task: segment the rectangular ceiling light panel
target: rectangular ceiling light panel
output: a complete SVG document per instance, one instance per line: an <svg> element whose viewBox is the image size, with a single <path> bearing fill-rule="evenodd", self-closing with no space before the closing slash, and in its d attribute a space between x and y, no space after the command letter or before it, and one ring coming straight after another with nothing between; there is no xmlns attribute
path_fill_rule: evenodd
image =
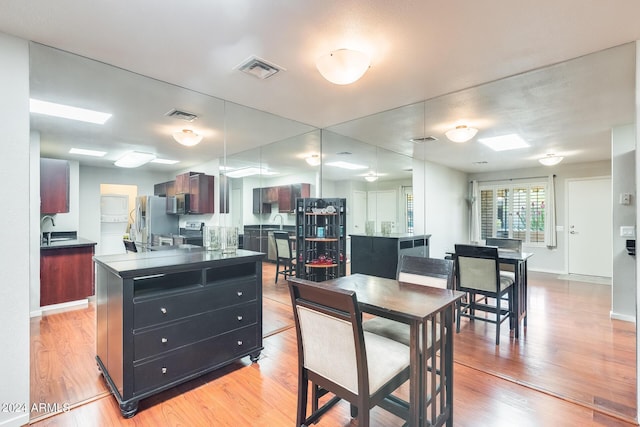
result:
<svg viewBox="0 0 640 427"><path fill-rule="evenodd" d="M357 170L366 169L369 167L367 166L361 165L347 162L343 161L337 161L333 162L325 163L326 166L330 166L337 167L350 170Z"/></svg>
<svg viewBox="0 0 640 427"><path fill-rule="evenodd" d="M30 112L40 114L86 122L97 124L103 124L113 115L111 114L60 104L34 99L30 99Z"/></svg>
<svg viewBox="0 0 640 427"><path fill-rule="evenodd" d="M119 159L115 162L115 166L126 168L133 168L138 167L147 163L155 159L156 157L154 154L141 152L130 152L125 155Z"/></svg>
<svg viewBox="0 0 640 427"><path fill-rule="evenodd" d="M102 157L106 155L106 152L102 151L83 149L75 148L71 148L69 151L70 154L74 154L81 155L97 157Z"/></svg>
<svg viewBox="0 0 640 427"><path fill-rule="evenodd" d="M503 151L524 148L529 147L529 144L522 139L519 135L515 134L510 134L497 137L485 138L478 139L479 142L487 146L495 151Z"/></svg>

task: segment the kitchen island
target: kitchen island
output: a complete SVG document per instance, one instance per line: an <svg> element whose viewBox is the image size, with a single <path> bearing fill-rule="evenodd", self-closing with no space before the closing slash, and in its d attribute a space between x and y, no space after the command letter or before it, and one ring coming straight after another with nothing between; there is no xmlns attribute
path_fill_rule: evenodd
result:
<svg viewBox="0 0 640 427"><path fill-rule="evenodd" d="M399 258L403 255L429 257L429 244L430 234L390 233L391 234L374 233L369 235L357 234L351 234L351 274L360 273L380 277L395 279Z"/></svg>
<svg viewBox="0 0 640 427"><path fill-rule="evenodd" d="M263 253L241 250L231 255L201 249L184 248L170 250L96 256L97 353L96 360L108 385L119 404L122 415L127 418L135 415L140 400L248 356L254 362L258 360L262 348L262 267Z"/></svg>

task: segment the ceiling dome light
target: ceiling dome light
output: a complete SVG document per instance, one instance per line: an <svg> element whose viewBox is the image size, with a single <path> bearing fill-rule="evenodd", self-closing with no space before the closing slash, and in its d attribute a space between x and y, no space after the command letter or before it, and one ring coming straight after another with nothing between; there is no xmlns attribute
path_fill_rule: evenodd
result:
<svg viewBox="0 0 640 427"><path fill-rule="evenodd" d="M187 129L183 129L182 131L174 132L173 137L175 141L185 146L194 146L200 143L203 139L203 135L195 133L193 130Z"/></svg>
<svg viewBox="0 0 640 427"><path fill-rule="evenodd" d="M446 136L450 141L460 143L466 142L473 138L479 130L469 127L465 125L459 125L445 133Z"/></svg>
<svg viewBox="0 0 640 427"><path fill-rule="evenodd" d="M313 166L317 166L320 165L321 161L320 156L317 154L312 154L306 157L305 156L305 160L309 165Z"/></svg>
<svg viewBox="0 0 640 427"><path fill-rule="evenodd" d="M556 156L556 155L551 153L546 155L546 157L540 158L538 161L542 164L546 166L551 166L556 165L562 161L564 157L560 156Z"/></svg>
<svg viewBox="0 0 640 427"><path fill-rule="evenodd" d="M327 80L335 84L342 85L352 84L363 76L370 66L370 58L364 53L348 49L340 49L331 52L320 57L316 62L317 68L322 76Z"/></svg>

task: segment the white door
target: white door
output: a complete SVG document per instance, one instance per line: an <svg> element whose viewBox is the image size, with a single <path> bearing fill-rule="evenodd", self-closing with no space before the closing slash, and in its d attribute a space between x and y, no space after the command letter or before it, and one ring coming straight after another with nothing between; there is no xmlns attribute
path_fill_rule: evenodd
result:
<svg viewBox="0 0 640 427"><path fill-rule="evenodd" d="M367 219L370 221L375 221L375 228L376 232L381 232L381 222L392 222L392 227L391 232L393 233L397 232L398 213L398 199L396 190L385 190L381 191L368 191L368 214Z"/></svg>
<svg viewBox="0 0 640 427"><path fill-rule="evenodd" d="M350 218L347 218L348 234L365 234L366 209L367 205L366 193L362 191L353 191L353 205L348 207L348 213L351 213Z"/></svg>
<svg viewBox="0 0 640 427"><path fill-rule="evenodd" d="M568 273L573 274L612 277L612 223L611 178L599 178L584 180L568 180Z"/></svg>

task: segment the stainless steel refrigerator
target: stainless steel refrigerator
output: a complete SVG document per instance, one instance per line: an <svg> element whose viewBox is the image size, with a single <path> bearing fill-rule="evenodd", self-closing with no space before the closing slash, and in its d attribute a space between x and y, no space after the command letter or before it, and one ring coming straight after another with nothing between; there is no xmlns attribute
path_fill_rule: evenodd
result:
<svg viewBox="0 0 640 427"><path fill-rule="evenodd" d="M132 228L135 235L134 239L137 247L145 247L159 245L159 242L154 242L153 238L161 235L168 236L174 235L179 233L179 219L177 215L171 215L166 213L166 198L157 196L138 196L136 199L135 216L135 220Z"/></svg>

